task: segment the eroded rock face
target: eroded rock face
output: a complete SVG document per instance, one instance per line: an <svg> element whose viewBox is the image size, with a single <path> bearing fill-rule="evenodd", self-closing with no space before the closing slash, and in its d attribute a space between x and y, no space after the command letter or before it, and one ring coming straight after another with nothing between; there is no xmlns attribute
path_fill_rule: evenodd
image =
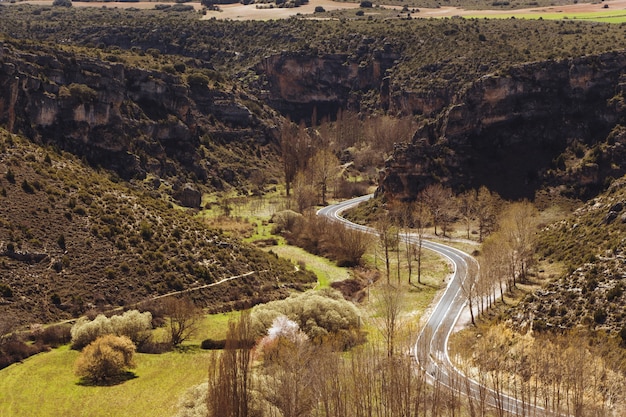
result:
<svg viewBox="0 0 626 417"><path fill-rule="evenodd" d="M11 131L23 133L35 141L54 144L62 149L87 158L91 163L115 170L123 178L143 178L148 171L162 178L186 172L203 181L216 175L199 150L200 139L205 135L223 142L234 140L249 141L262 145L274 140L273 126L252 113L243 103L257 100L242 93L221 91L204 85L187 85L183 76L143 69L53 50L24 51L13 45L0 44L0 122Z"/></svg>
<svg viewBox="0 0 626 417"><path fill-rule="evenodd" d="M536 190L542 186L563 183L570 187L579 187L581 193L591 193L601 187L607 176L617 177L626 173L626 166L623 162L624 151L619 137L611 143L606 143L607 135L624 120L623 91L626 53L609 53L598 56L592 56L560 61L549 61L516 66L504 74L484 76L450 99L450 103L416 134L412 143L398 146L380 180L381 191L405 198L414 198L417 192L431 182L440 180L453 187L486 185L508 198L533 197ZM601 145L600 154L573 170L560 169L554 166L554 160L576 141L590 148Z"/></svg>
<svg viewBox="0 0 626 417"><path fill-rule="evenodd" d="M347 108L358 111L360 107L360 93L373 90L378 92L382 107L388 107L388 82L386 82L386 71L392 67L399 56L388 47L370 52L365 38L363 47L358 48L354 56L345 54L336 54L318 55L312 52L287 52L267 57L255 67L256 72L261 76L266 102L281 112L288 115L295 121L304 120L309 121L314 108L319 117L329 116L334 119L338 110Z"/></svg>
<svg viewBox="0 0 626 417"><path fill-rule="evenodd" d="M192 208L200 208L201 204L202 193L191 183L186 183L176 194L176 198L178 199L182 206Z"/></svg>

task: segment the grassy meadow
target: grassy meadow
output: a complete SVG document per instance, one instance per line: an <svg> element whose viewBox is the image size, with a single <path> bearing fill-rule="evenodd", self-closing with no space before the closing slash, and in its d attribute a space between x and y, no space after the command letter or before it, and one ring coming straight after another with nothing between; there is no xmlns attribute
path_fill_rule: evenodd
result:
<svg viewBox="0 0 626 417"><path fill-rule="evenodd" d="M172 416L175 412L179 397L187 388L200 383L207 378L207 360L210 352L183 353L173 352L158 355L136 354L135 378L118 385L99 387L78 385L79 380L73 373L74 362L80 353L65 346L27 359L22 363L14 364L0 371L0 416L27 416L31 417L44 416L107 417Z"/></svg>
<svg viewBox="0 0 626 417"><path fill-rule="evenodd" d="M484 19L482 18L497 19L532 19L555 20L568 20L609 23L618 24L626 22L626 10L622 9L617 10L603 9L599 7L599 11L593 12L566 12L558 11L552 12L548 10L541 10L526 12L516 12L497 14L483 14L479 13L462 16L469 19L474 18Z"/></svg>

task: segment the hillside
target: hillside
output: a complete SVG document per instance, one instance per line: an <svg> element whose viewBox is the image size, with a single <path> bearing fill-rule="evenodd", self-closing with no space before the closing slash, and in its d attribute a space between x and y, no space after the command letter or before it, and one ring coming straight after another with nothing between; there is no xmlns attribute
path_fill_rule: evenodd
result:
<svg viewBox="0 0 626 417"><path fill-rule="evenodd" d="M253 273L221 285L187 293L199 304L214 311L243 307L285 296L290 288L303 289L316 278L310 273L294 270L293 265L208 227L170 201L164 185L136 182L127 184L109 171L93 169L66 152L34 145L22 137L1 129L0 135L0 313L3 318L15 320L20 323L45 322L73 317L93 309L105 310L128 305L170 292L196 288L228 277Z"/></svg>
<svg viewBox="0 0 626 417"><path fill-rule="evenodd" d="M202 192L226 189L250 196L253 176L270 185L280 179L279 128L286 116L309 123L313 116L334 118L339 110L350 110L362 120L373 114L410 117L419 128L411 143L398 143L382 178L382 190L409 199L419 188L424 175L460 189L484 184L510 198L531 197L544 186L573 198L591 198L623 173L624 112L622 88L626 41L622 27L591 22L460 19L413 20L373 18L314 21L299 18L261 22L201 21L195 12L100 8L51 7L22 4L0 7L0 123L20 139L6 139L2 185L10 205L3 205L2 249L7 270L3 304L43 319L77 314L95 306L112 306L254 270L266 271L272 258L208 231L167 204L200 207ZM279 275L284 278L293 272L283 263ZM350 164L351 152L343 152L341 161ZM42 287L36 291L26 289L35 282ZM83 166L65 151L89 163ZM118 286L119 277L128 277L128 282ZM268 271L253 276L267 278Z"/></svg>
<svg viewBox="0 0 626 417"><path fill-rule="evenodd" d="M544 288L529 295L514 310L512 314L515 325L522 328L533 327L536 331L549 330L570 329L579 326L592 329L602 329L615 333L626 327L626 316L623 309L626 304L625 284L626 268L624 261L626 250L625 241L626 231L626 177L613 182L607 191L599 195L574 212L569 218L545 227L539 235L539 255L546 259L564 263L569 268L565 276L549 284Z"/></svg>

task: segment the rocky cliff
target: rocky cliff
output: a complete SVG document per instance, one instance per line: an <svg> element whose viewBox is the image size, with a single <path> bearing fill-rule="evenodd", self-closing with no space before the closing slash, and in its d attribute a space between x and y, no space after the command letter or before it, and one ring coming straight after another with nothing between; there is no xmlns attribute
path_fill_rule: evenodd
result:
<svg viewBox="0 0 626 417"><path fill-rule="evenodd" d="M450 98L450 102L417 132L412 143L399 145L381 176L381 191L408 199L414 198L417 192L429 183L440 180L453 187L486 185L508 198L533 197L536 190L545 186L558 186L567 193L578 196L591 196L603 186L608 177L618 178L626 172L625 155L620 124L624 118L624 72L626 68L626 52L616 52L565 60L531 63L512 67L505 72L483 76ZM575 153L576 158L567 157Z"/></svg>
<svg viewBox="0 0 626 417"><path fill-rule="evenodd" d="M295 121L303 120L310 121L314 108L319 117L335 117L339 109L359 111L364 94L373 91L382 108L387 108L389 104L387 71L394 66L400 55L392 50L390 44L380 48L373 48L373 39L363 38L353 54L321 54L309 51L281 53L264 58L254 69L261 78L258 86L263 92L263 97L267 103Z"/></svg>
<svg viewBox="0 0 626 417"><path fill-rule="evenodd" d="M221 166L223 162L202 152L201 143L228 143L235 136L238 144L245 144L249 153L260 153L265 145L274 140L272 122L253 113L244 103L252 103L258 114L268 111L254 97L215 85L204 74L172 74L40 47L23 48L6 42L0 45L0 123L13 132L21 132L35 141L54 145L85 158L94 164L114 170L124 178L143 178L148 173L165 179L178 176L182 185L186 176L213 185L219 185L223 176L221 170L234 168ZM237 183L237 175L231 175L231 180Z"/></svg>

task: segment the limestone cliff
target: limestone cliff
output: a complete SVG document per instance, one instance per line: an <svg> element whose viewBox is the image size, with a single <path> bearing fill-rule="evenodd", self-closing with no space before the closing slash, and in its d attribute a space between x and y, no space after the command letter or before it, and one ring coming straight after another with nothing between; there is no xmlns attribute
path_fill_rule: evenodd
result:
<svg viewBox="0 0 626 417"><path fill-rule="evenodd" d="M259 88L263 90L263 97L267 103L281 112L288 115L295 121L304 120L309 121L314 108L319 117L335 117L339 109L359 111L364 94L373 91L382 108L387 108L389 104L387 71L394 66L400 55L392 50L389 45L379 49L370 48L368 38L364 38L361 45L353 55L343 54L328 54L322 55L309 51L281 53L264 58L254 69L261 79Z"/></svg>
<svg viewBox="0 0 626 417"><path fill-rule="evenodd" d="M410 199L424 186L439 180L453 187L475 187L485 184L508 198L533 197L536 190L545 186L559 186L572 195L587 197L602 188L607 177L616 178L626 173L622 135L614 132L609 141L606 137L624 121L624 72L626 68L626 53L620 52L565 60L531 63L512 67L506 72L484 76L449 98L449 103L417 132L412 143L399 145L381 176L381 191ZM564 163L573 146L579 146L578 162Z"/></svg>
<svg viewBox="0 0 626 417"><path fill-rule="evenodd" d="M261 117L251 111L244 103L253 103L256 113L267 114L267 109L253 97L224 87L212 87L201 77L193 82L188 81L189 75L166 73L35 46L23 47L6 42L0 45L0 123L13 132L20 132L37 142L50 144L84 157L95 165L115 170L122 178L144 178L147 172L162 178L178 176L182 185L186 177L218 186L222 180L220 160L201 150L201 142L227 143L236 138L237 142L254 149L246 149L252 154L261 152L261 148L275 139L271 118ZM237 174L230 179L237 183Z"/></svg>

